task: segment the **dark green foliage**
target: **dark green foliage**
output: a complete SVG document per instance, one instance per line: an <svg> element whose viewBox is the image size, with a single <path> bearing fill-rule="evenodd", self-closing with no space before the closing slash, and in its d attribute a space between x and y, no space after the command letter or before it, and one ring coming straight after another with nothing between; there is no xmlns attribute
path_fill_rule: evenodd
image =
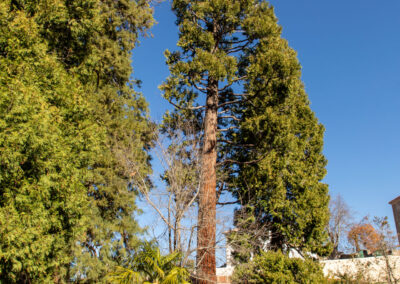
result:
<svg viewBox="0 0 400 284"><path fill-rule="evenodd" d="M257 19L252 19L250 26L266 26L261 31L256 28L249 31L251 37L255 37L264 34L255 47L247 50L246 71L247 77L244 89L248 97L236 112L242 119L237 123L239 131L230 132L230 139L240 145L249 145L227 150L236 162L230 166L231 174L231 191L243 206L236 214L236 220L239 227L239 234L247 234L252 247L259 249L259 236L263 239L271 238L270 246L275 249L281 249L285 246L325 254L326 235L325 228L329 219L328 204L329 198L327 185L321 182L326 173L325 167L326 161L322 153L324 128L318 121L310 108L308 99L301 81L301 68L296 57L296 53L289 47L287 41L281 38L281 31L271 7L260 3ZM238 220L244 216L247 221ZM249 220L249 215L254 218Z"/></svg>
<svg viewBox="0 0 400 284"><path fill-rule="evenodd" d="M271 252L263 252L248 263L237 266L232 277L232 283L261 283L259 284L266 283L275 284L282 283L301 283L305 284L312 283L326 283L326 279L324 278L321 266L317 263L308 259L304 260L297 258L291 258L279 251L275 252L269 251Z"/></svg>
<svg viewBox="0 0 400 284"><path fill-rule="evenodd" d="M180 51L166 54L171 74L162 88L165 98L176 106L176 112L166 115L166 121L172 125L174 120L183 119L196 120L200 130L204 122L204 108L197 104L205 104L202 95L207 95L211 87L218 89L216 103L208 108L218 108L217 127L219 131L215 142L218 150L218 193L228 188L241 206L235 217L239 230L233 238L247 240L249 247L256 251L260 249L260 238L264 240L271 238L271 246L275 249L294 247L303 251L313 251L324 255L329 251L325 229L329 219L328 204L329 198L327 185L321 182L325 175L326 160L322 153L324 128L318 121L311 109L301 78L301 68L295 52L281 36L281 28L278 24L272 7L267 1L219 1L215 0L201 1L175 0L173 4L180 30L180 38L178 44Z"/></svg>
<svg viewBox="0 0 400 284"><path fill-rule="evenodd" d="M69 278L95 282L103 281L104 275L123 260L137 244L137 234L140 230L134 218L136 193L130 185L130 179L140 170L143 177L150 172L149 157L146 151L150 147L149 124L147 117L147 105L143 97L132 90L134 83L131 79L130 52L137 41L138 33L147 29L152 23L152 12L147 1L56 0L24 1L1 1L0 34L0 159L0 189L2 194L0 208L0 246L0 274L8 281L62 282Z"/></svg>
<svg viewBox="0 0 400 284"><path fill-rule="evenodd" d="M89 280L99 282L108 271L122 262L137 245L138 240L136 235L140 230L134 217L134 213L138 211L135 205L135 199L136 193L130 184L130 179L137 176L144 177L150 172L149 157L146 151L150 145L150 124L147 118L147 104L142 96L133 90L134 82L130 78L132 72L131 63L131 50L136 44L139 31L146 29L152 24L152 12L147 1L98 1L96 8L99 12L92 20L97 25L89 41L85 41L88 52L82 58L77 66L66 63L66 67L77 73L89 92L94 92L95 118L106 131L107 136L102 142L102 153L96 157L96 161L93 167L94 175L89 191L89 195L92 199L92 209L89 226L85 239L82 243L83 251L79 247L76 251L78 258L73 271ZM55 46L58 53L62 56L63 50L61 44ZM72 54L80 54L78 49L72 50Z"/></svg>

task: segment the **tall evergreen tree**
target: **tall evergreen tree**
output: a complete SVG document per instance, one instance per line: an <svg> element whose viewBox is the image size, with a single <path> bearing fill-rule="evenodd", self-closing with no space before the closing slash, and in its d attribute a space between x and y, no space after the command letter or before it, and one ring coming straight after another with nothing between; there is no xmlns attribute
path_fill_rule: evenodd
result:
<svg viewBox="0 0 400 284"><path fill-rule="evenodd" d="M260 240L260 235L267 241L271 249L285 249L294 248L300 252L309 251L325 254L328 248L325 246L327 242L325 228L329 218L328 204L329 200L327 185L321 182L326 173L325 167L326 161L322 153L324 128L317 120L311 109L300 78L301 74L295 52L289 48L286 41L280 38L280 31L274 36L269 37L268 41L262 42L249 54L248 77L245 88L251 99L243 103L239 125L239 130L231 135L233 141L238 144L251 144L251 147L237 148L230 153L235 161L231 173L230 190L240 203L244 206L236 212L236 223L240 229L234 237L242 239L251 244L252 252L259 250L265 245Z"/></svg>
<svg viewBox="0 0 400 284"><path fill-rule="evenodd" d="M101 150L99 143L105 136L102 129L90 118L93 110L82 85L78 80L66 72L56 56L48 53L48 47L40 36L40 28L32 15L32 11L14 3L3 1L0 6L0 197L0 283L58 283L67 272L72 259L72 245L85 231L89 209L86 183L90 180L89 167Z"/></svg>
<svg viewBox="0 0 400 284"><path fill-rule="evenodd" d="M140 212L135 204L136 193L129 180L135 176L135 172L140 171L140 176L145 176L150 172L149 157L147 153L151 143L149 122L147 116L147 104L142 95L134 91L135 82L132 78L131 53L137 42L139 33L147 30L153 24L152 11L147 0L96 0L74 1L61 0L57 9L50 5L40 18L43 27L42 34L47 40L52 51L56 53L67 70L78 77L88 93L92 94L92 103L95 109L94 117L107 134L101 144L102 150L92 166L93 178L87 185L92 209L86 234L75 251L76 260L73 266L72 274L87 281L104 282L104 275L116 266L121 264L129 253L137 246L140 229L133 214Z"/></svg>
<svg viewBox="0 0 400 284"><path fill-rule="evenodd" d="M215 282L215 249L216 203L221 191L227 187L241 201L252 207L257 206L254 212L262 217L273 214L281 216L280 223L275 227L287 234L287 244L320 244L324 237L321 231L327 220L327 186L320 183L325 171L325 161L321 153L323 128L318 123L309 107L307 97L300 79L300 68L294 52L281 37L281 29L277 24L273 9L267 2L254 0L227 1L215 0L190 1L186 0L174 0L173 6L180 32L178 44L180 51L166 53L171 75L161 87L165 98L177 108L174 113L166 115L166 119L172 126L175 119L191 119L197 121L203 137L201 188L198 202L197 267L196 276L201 284ZM250 171L255 177L268 176L271 187L265 187L257 180L250 180ZM217 180L218 173L229 173L231 178L227 180ZM275 206L261 207L271 201ZM205 104L198 104L203 100L200 95L205 95ZM243 198L244 193L252 197L247 200ZM311 208L317 211L310 214ZM261 192L257 197L254 192ZM307 233L300 233L303 228Z"/></svg>
<svg viewBox="0 0 400 284"><path fill-rule="evenodd" d="M24 14L26 27L33 26L32 31L26 30L26 42L21 42L19 33L9 40L10 30L16 27L11 18L2 22L1 50L8 63L17 64L15 57L9 50L12 43L16 49L25 51L25 56L20 62L26 61L33 66L56 66L60 71L53 74L54 82L63 81L55 86L66 93L64 97L73 96L75 108L87 108L84 118L90 120L91 126L96 129L90 135L79 129L73 130L67 129L73 143L78 140L83 150L70 150L71 156L86 161L74 164L85 170L85 176L68 183L72 188L79 180L79 189L85 188L82 205L72 205L68 210L84 210L75 218L85 216L75 228L85 232L73 235L68 244L69 252L65 259L53 262L57 266L63 266L59 273L61 278L97 282L105 281L102 276L123 261L125 257L136 246L139 229L134 215L138 210L135 204L135 191L130 184L130 179L135 175L134 171L141 171L142 176L148 174L150 169L147 151L150 145L149 124L147 117L147 105L143 97L132 89L135 81L131 79L131 51L137 42L138 35L152 25L152 11L147 0L134 1L88 0L77 1L61 0L43 0L39 1L17 0L2 5L3 13L13 18ZM36 88L37 96L45 100L54 100L63 94L60 90L46 91L40 79L23 80L27 86L34 88L36 83L43 89ZM39 78L50 76L52 70L27 67L24 72L31 72ZM28 128L36 134L35 122L27 117ZM40 56L28 50L38 45L42 48ZM49 127L57 128L58 124L50 118L45 118L49 120ZM61 191L62 196L73 198L73 194ZM7 98L11 89L5 87L4 98ZM60 144L56 144L64 151L68 152L69 148ZM80 155L80 151L89 151L91 155ZM67 165L58 167L55 162L54 167L67 170ZM51 273L46 270L41 273L50 277ZM49 128L48 135L57 133ZM86 145L95 145L95 151ZM70 229L66 231L71 235L74 230ZM14 146L8 144L9 150ZM54 60L52 65L47 61ZM82 118L79 123L86 122Z"/></svg>

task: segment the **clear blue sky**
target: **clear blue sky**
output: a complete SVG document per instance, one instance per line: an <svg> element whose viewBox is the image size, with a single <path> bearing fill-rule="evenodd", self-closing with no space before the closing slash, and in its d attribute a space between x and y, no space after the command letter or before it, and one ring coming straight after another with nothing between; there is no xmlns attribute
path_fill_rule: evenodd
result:
<svg viewBox="0 0 400 284"><path fill-rule="evenodd" d="M303 69L303 78L313 111L326 128L324 152L328 160L326 181L329 185L332 196L340 193L349 205L357 212L357 216L388 216L393 224L393 217L389 201L400 195L399 175L400 147L400 22L400 0L373 1L369 0L342 0L332 1L310 0L274 0L275 11L283 30L283 37L287 39L291 47L296 50ZM168 75L168 71L163 54L164 49L174 50L177 39L177 28L174 23L175 17L170 10L168 1L155 6L155 17L158 23L152 30L153 38L143 38L139 47L133 51L134 77L143 81L141 90L149 103L152 119L160 121L163 113L171 106L162 98L158 87Z"/></svg>

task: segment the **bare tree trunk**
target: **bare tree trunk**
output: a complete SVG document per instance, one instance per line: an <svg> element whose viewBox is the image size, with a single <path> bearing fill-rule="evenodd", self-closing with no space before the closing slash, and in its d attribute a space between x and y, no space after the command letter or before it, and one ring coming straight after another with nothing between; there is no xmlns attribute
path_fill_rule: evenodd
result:
<svg viewBox="0 0 400 284"><path fill-rule="evenodd" d="M216 266L215 251L216 229L216 169L217 149L216 149L218 105L218 81L209 77L208 84L208 90L206 104L206 110L204 126L204 141L202 155L202 170L199 196L198 219L197 244L197 269L196 273L197 283L205 284L212 283L216 283Z"/></svg>
<svg viewBox="0 0 400 284"><path fill-rule="evenodd" d="M180 225L181 220L180 217L178 217L175 222L174 227L175 225L174 242L174 247L175 251L177 251L182 252L181 239L181 223Z"/></svg>
<svg viewBox="0 0 400 284"><path fill-rule="evenodd" d="M172 246L172 230L170 226L168 226L168 236L169 250L170 255L173 251ZM171 224L171 214L170 201L168 204L168 224Z"/></svg>

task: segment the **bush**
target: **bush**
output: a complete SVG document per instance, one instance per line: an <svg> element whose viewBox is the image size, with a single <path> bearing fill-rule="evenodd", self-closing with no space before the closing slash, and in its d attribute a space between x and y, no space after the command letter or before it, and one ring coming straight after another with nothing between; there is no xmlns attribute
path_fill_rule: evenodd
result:
<svg viewBox="0 0 400 284"><path fill-rule="evenodd" d="M180 259L180 255L177 251L168 255L162 255L159 248L150 243L144 243L134 254L130 262L123 267L122 266L116 267L116 270L108 274L107 279L108 283L123 284L149 284L153 283L166 284L189 284L188 280L189 278L189 272L183 267L179 266Z"/></svg>
<svg viewBox="0 0 400 284"><path fill-rule="evenodd" d="M326 281L323 275L322 269L319 264L309 259L304 260L296 258L291 258L279 251L275 252L270 251L268 252L263 252L254 258L251 262L237 266L232 277L232 283L324 283Z"/></svg>

